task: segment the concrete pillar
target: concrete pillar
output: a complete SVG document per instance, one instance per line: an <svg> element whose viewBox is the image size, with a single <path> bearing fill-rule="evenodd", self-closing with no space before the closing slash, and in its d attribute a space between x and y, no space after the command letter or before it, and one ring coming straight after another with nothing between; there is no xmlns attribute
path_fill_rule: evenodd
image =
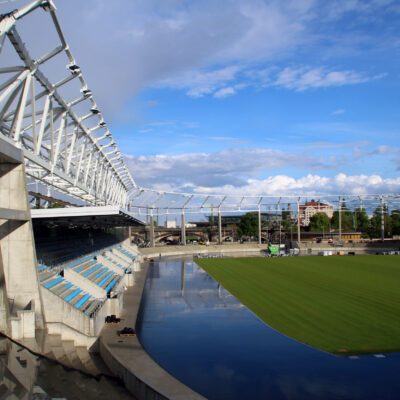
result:
<svg viewBox="0 0 400 400"><path fill-rule="evenodd" d="M186 235L185 218L184 211L182 211L181 220L181 240L182 244L186 246Z"/></svg>
<svg viewBox="0 0 400 400"><path fill-rule="evenodd" d="M3 266L2 260L1 247L0 248L0 330L6 334L10 334L10 328L9 323L10 319L10 305L8 301L7 291Z"/></svg>
<svg viewBox="0 0 400 400"><path fill-rule="evenodd" d="M154 230L154 220L153 215L150 215L150 245L151 247L155 247Z"/></svg>
<svg viewBox="0 0 400 400"><path fill-rule="evenodd" d="M218 244L222 245L222 221L221 212L222 211L218 210Z"/></svg>
<svg viewBox="0 0 400 400"><path fill-rule="evenodd" d="M261 238L261 211L259 207L258 212L258 242L261 246L262 241Z"/></svg>
<svg viewBox="0 0 400 400"><path fill-rule="evenodd" d="M36 255L28 199L26 183L26 177L22 151L11 144L0 139L0 246L1 250L0 277L3 292L1 296L3 302L12 301L12 309L8 306L11 313L16 315L18 311L30 310L35 312L35 317L32 322L38 328L44 328L43 310L39 284ZM7 305L3 303L0 308L5 312Z"/></svg>
<svg viewBox="0 0 400 400"><path fill-rule="evenodd" d="M300 233L300 205L298 201L297 217L298 222L297 225L298 225L297 228L298 232L297 233L297 240L299 244L301 240Z"/></svg>

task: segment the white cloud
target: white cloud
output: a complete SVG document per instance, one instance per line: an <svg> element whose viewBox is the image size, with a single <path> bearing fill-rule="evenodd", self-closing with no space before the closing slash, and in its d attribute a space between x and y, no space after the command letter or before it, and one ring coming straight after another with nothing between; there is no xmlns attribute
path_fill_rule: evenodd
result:
<svg viewBox="0 0 400 400"><path fill-rule="evenodd" d="M239 188L232 185L225 185L213 188L205 187L197 187L192 189L197 193L219 193L237 195L271 195L275 196L290 195L338 194L353 194L353 195L385 193L394 193L400 191L400 178L389 178L385 179L377 175L348 175L341 173L333 177L325 177L318 175L309 174L301 178L296 179L285 175L281 175L271 176L263 180L249 179L246 184Z"/></svg>
<svg viewBox="0 0 400 400"><path fill-rule="evenodd" d="M156 86L165 87L169 87L183 89L187 90L187 95L191 97L200 97L212 93L222 86L223 86L228 82L233 81L240 70L240 66L228 66L228 67L217 69L210 71L189 71L176 78L168 79L162 81Z"/></svg>
<svg viewBox="0 0 400 400"><path fill-rule="evenodd" d="M366 146L370 144L369 142L365 141L362 141L358 142L347 142L343 143L323 142L317 142L305 145L306 146L302 146L306 148L323 149L336 149L353 148L357 148Z"/></svg>
<svg viewBox="0 0 400 400"><path fill-rule="evenodd" d="M335 115L339 115L344 114L345 110L341 109L339 109L334 111L330 114Z"/></svg>
<svg viewBox="0 0 400 400"><path fill-rule="evenodd" d="M237 82L233 82L240 72L252 71L256 66L265 72L269 70L271 62L281 65L287 65L300 54L315 54L336 39L337 31L321 30L321 21L339 19L348 12L357 12L360 17L374 16L374 12L384 10L386 6L376 1L368 2L344 0L322 3L314 0L268 1L253 0L239 1L229 0L193 2L150 0L146 1L132 1L114 0L111 7L108 0L70 0L57 3L59 18L69 45L88 82L102 111L115 110L128 99L149 86L162 85L185 90L191 96L234 94L223 90L227 85L237 92ZM297 90L360 83L370 78L350 69L325 69L313 66L302 69L287 67L272 83ZM35 34L33 48L51 40L47 28L30 15L23 24L28 24ZM341 46L348 43L360 48L378 32L362 32L366 39L361 44L352 42L350 33L343 32L340 42ZM0 12L9 11L10 4L0 6ZM30 36L23 33L30 31L21 28L23 41ZM374 79L382 78L383 74L376 70ZM385 42L395 43L386 36ZM79 23L77 24L77 10L79 10Z"/></svg>
<svg viewBox="0 0 400 400"><path fill-rule="evenodd" d="M318 170L331 168L331 165L318 158L304 154L293 153L276 150L247 148L243 149L234 148L213 153L197 153L178 155L130 156L125 156L127 165L134 178L139 185L150 186L161 183L168 182L177 188L183 185L191 184L197 186L206 186L213 187L227 184L231 184L238 187L246 183L247 179L258 175L263 171L289 167ZM235 138L225 138L229 141Z"/></svg>
<svg viewBox="0 0 400 400"><path fill-rule="evenodd" d="M215 92L213 96L216 98L223 98L236 94L236 90L232 87L228 87L220 89L219 90Z"/></svg>
<svg viewBox="0 0 400 400"><path fill-rule="evenodd" d="M284 70L279 73L277 79L272 84L276 86L281 86L290 89L294 89L298 91L303 91L307 89L335 86L339 86L362 83L371 79L355 71L346 70L342 71L329 71L322 67L318 68L303 67L297 68L286 67Z"/></svg>

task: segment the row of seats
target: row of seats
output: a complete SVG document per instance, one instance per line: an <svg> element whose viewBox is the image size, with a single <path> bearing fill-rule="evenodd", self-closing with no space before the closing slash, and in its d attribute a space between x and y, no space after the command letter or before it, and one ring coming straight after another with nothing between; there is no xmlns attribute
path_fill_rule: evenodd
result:
<svg viewBox="0 0 400 400"><path fill-rule="evenodd" d="M51 266L59 265L61 264L77 258L83 254L86 254L101 250L115 244L115 237L107 234L96 235L96 240L91 239L87 236L76 237L72 237L65 241L65 236L59 235L64 239L52 238L35 238L36 249L39 262Z"/></svg>
<svg viewBox="0 0 400 400"><path fill-rule="evenodd" d="M79 274L82 278L87 279L101 288L108 294L114 289L125 273L131 272L130 268L131 264L135 259L135 255L130 251L120 245L112 245L105 249L62 265L58 266L58 270L65 270L70 269ZM58 274L46 264L42 263L38 267L39 278L42 285L46 288L89 316L101 305L104 299L96 299L79 287L71 283L64 277L64 273ZM116 267L120 269L121 273L115 272Z"/></svg>
<svg viewBox="0 0 400 400"><path fill-rule="evenodd" d="M116 250L121 252L123 254L128 257L133 261L135 260L135 256L125 248L122 246L118 246L120 247L116 247Z"/></svg>
<svg viewBox="0 0 400 400"><path fill-rule="evenodd" d="M120 274L116 273L106 266L97 261L97 256L101 255L107 259L112 264L119 268L124 272L128 271L128 266L126 260L118 256L118 253L121 252L126 255L124 251L123 253L120 246L113 246L105 251L81 259L65 265L64 268L71 268L74 272L78 273L83 277L89 280L105 290L108 295L121 278ZM133 262L135 258L132 253L129 257ZM119 262L115 261L117 258Z"/></svg>
<svg viewBox="0 0 400 400"><path fill-rule="evenodd" d="M47 270L39 271L39 279L41 284L52 292L89 316L91 316L96 309L102 304L102 301L98 300L82 290L82 289L73 284L63 277L52 271Z"/></svg>

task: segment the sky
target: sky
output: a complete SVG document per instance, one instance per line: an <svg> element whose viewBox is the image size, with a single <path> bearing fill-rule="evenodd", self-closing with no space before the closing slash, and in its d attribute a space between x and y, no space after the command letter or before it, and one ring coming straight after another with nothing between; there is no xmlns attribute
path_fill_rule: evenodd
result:
<svg viewBox="0 0 400 400"><path fill-rule="evenodd" d="M286 0L191 0L112 0L55 0L58 17L72 52L80 67L137 184L159 190L206 193L230 193L248 195L274 195L310 192L330 194L400 192L400 116L399 112L400 66L400 2L396 0ZM46 36L46 30L32 17L21 30L31 27L33 38ZM28 1L18 0L0 5L0 12L23 6Z"/></svg>

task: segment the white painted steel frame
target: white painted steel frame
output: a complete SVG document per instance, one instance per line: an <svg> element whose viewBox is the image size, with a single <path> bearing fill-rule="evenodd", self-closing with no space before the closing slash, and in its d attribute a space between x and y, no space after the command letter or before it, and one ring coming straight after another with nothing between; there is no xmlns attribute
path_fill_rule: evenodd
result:
<svg viewBox="0 0 400 400"><path fill-rule="evenodd" d="M26 162L26 173L30 177L46 186L50 186L61 192L92 205L116 205L127 207L129 200L128 192L137 186L132 178L85 81L70 51L59 24L52 1L36 0L23 8L2 16L0 22L0 53L7 37L23 64L10 67L0 67L0 74L15 74L0 85L0 134L7 140L23 149ZM49 14L56 30L60 44L36 60L32 59L24 43L16 30L16 22L26 15L37 9L42 9ZM61 52L65 52L69 62L67 66L68 75L59 82L51 83L41 71L43 65ZM78 79L82 87L75 100L67 102L58 90L74 79ZM74 107L84 101L87 101L88 109L84 115L78 115ZM98 122L92 122L94 118L89 120L92 116L97 117ZM87 125L91 121L94 126Z"/></svg>
<svg viewBox="0 0 400 400"><path fill-rule="evenodd" d="M188 214L213 214L214 210L224 214L235 213L255 212L280 213L284 210L290 210L300 218L304 218L301 210L299 215L299 206L313 199L332 206L334 210L353 210L357 208L364 209L370 214L383 204L391 210L400 209L400 193L373 194L325 194L311 193L300 195L288 195L270 196L266 195L254 196L210 194L203 194L183 193L160 191L137 187L131 192L130 203L130 210L139 215L178 215L183 213Z"/></svg>
<svg viewBox="0 0 400 400"><path fill-rule="evenodd" d="M296 206L294 213L299 214L299 205L313 198L327 203L339 210L343 209L343 199L351 210L360 207L371 211L384 205L394 209L400 209L400 194L350 194L330 195L312 194L306 195L254 196L182 193L159 191L138 187L133 180L98 108L77 64L70 51L59 24L52 1L36 0L21 9L0 17L0 54L7 37L23 64L0 68L0 74L10 74L0 85L0 134L6 140L22 148L25 156L27 174L36 181L93 205L116 205L126 208L139 215L198 214L211 214L218 209L218 214L244 212L280 212L290 204ZM31 12L40 8L49 14L56 30L60 44L36 60L31 58L15 27L16 22ZM68 76L52 84L41 71L41 67L64 51L69 61L67 66ZM76 79L80 81L81 89L75 100L68 102L61 96L59 89ZM86 112L79 116L73 108L83 102L90 103ZM93 125L88 124L97 117L99 121Z"/></svg>

